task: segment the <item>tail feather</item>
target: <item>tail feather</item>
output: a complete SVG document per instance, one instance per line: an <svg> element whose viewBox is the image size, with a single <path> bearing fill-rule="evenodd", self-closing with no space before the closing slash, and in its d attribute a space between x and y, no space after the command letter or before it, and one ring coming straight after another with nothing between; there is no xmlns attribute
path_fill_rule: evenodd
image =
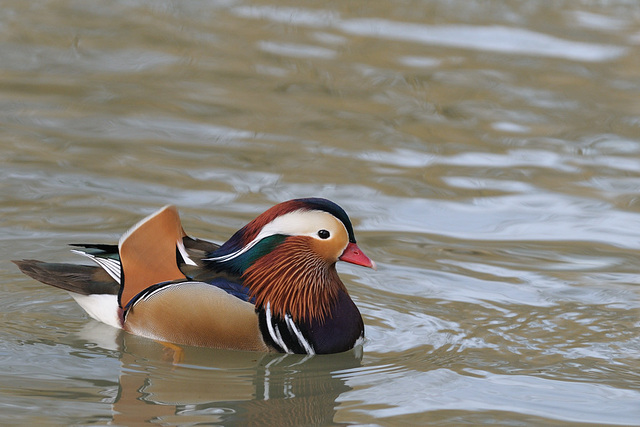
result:
<svg viewBox="0 0 640 427"><path fill-rule="evenodd" d="M41 282L76 294L85 295L100 294L117 295L119 290L120 286L106 271L97 266L78 265L58 263L48 263L36 260L14 260L13 262L18 266L23 273Z"/></svg>
<svg viewBox="0 0 640 427"><path fill-rule="evenodd" d="M81 248L86 252L96 256L111 257L119 260L118 245L108 244L94 244L78 243L74 243L69 245L71 246Z"/></svg>

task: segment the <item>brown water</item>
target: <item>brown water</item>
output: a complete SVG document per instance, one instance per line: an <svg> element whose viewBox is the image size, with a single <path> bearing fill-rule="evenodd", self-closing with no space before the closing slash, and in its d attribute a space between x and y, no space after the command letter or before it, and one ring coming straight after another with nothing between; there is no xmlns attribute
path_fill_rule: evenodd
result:
<svg viewBox="0 0 640 427"><path fill-rule="evenodd" d="M640 424L640 9L636 2L446 1L289 2L160 2L4 1L0 10L0 266L0 424L163 425L500 424L505 425ZM377 272L343 266L340 271L365 319L367 340L361 352L309 358L187 348L185 362L174 366L158 344L114 331L89 319L66 294L22 276L8 259L25 258L81 262L65 245L74 242L112 242L139 218L168 203L179 206L188 233L219 242L267 207L292 197L324 196L341 204L352 216L360 246L380 264Z"/></svg>

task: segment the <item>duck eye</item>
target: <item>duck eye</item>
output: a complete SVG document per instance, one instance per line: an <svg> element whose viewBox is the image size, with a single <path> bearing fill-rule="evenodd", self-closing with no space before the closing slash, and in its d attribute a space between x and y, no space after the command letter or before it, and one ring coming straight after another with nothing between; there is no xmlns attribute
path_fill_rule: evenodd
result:
<svg viewBox="0 0 640 427"><path fill-rule="evenodd" d="M330 233L328 230L322 229L318 231L317 235L322 239L326 239L330 237Z"/></svg>

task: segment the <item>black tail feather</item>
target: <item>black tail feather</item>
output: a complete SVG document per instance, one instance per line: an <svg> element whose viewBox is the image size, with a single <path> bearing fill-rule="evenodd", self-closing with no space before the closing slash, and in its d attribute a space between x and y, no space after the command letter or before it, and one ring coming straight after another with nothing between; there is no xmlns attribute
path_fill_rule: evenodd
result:
<svg viewBox="0 0 640 427"><path fill-rule="evenodd" d="M23 273L43 283L68 291L84 295L97 294L108 294L117 295L120 287L118 283L101 268L96 266L79 265L58 263L48 263L36 260L14 260L13 262L18 266Z"/></svg>
<svg viewBox="0 0 640 427"><path fill-rule="evenodd" d="M117 253L118 251L118 245L110 244L96 244L76 243L72 243L68 245L70 246L88 248L92 248L101 250L105 252L113 253Z"/></svg>

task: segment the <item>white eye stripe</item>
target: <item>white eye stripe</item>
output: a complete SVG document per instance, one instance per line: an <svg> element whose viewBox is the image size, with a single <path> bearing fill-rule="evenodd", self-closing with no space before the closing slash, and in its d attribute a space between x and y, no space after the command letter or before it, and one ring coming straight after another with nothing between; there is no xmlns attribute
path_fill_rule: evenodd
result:
<svg viewBox="0 0 640 427"><path fill-rule="evenodd" d="M237 251L217 257L213 257L204 259L208 261L219 261L224 262L235 258L247 252L259 242L263 239L274 235L307 236L320 240L327 240L319 237L318 231L323 229L329 231L331 237L337 234L331 230L335 230L336 224L340 224L346 233L346 227L330 213L316 210L309 211L305 210L298 210L280 216L264 226L257 236L249 243Z"/></svg>

